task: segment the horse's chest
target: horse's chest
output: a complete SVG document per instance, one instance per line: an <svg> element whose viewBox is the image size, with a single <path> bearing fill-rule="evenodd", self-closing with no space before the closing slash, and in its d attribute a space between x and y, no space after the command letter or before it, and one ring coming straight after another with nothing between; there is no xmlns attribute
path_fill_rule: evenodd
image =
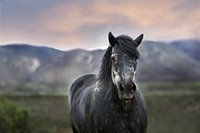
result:
<svg viewBox="0 0 200 133"><path fill-rule="evenodd" d="M121 112L115 109L109 110L111 111L106 111L106 109L105 108L100 111L102 112L93 117L92 124L95 127L93 132L100 133L135 133L139 132L137 131L136 130L140 123L139 118L140 117L136 118L138 117L133 113L135 112L127 114L123 112Z"/></svg>

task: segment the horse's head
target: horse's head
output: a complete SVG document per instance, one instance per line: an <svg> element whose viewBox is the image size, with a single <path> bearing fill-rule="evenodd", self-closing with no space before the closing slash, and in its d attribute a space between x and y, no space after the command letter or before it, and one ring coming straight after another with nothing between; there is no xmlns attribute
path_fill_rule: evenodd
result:
<svg viewBox="0 0 200 133"><path fill-rule="evenodd" d="M124 101L130 101L134 96L136 89L135 80L136 72L137 60L139 56L139 52L137 51L137 47L141 44L143 37L143 33L134 40L130 37L123 35L116 37L113 36L111 32L110 32L108 36L110 44L112 47L111 62L112 60L111 71L112 81L115 86L116 86L118 93L119 98Z"/></svg>

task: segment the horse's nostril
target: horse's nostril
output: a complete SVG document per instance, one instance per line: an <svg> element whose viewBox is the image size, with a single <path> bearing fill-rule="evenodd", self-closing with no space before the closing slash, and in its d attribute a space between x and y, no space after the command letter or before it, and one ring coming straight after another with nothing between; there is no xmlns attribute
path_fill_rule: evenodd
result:
<svg viewBox="0 0 200 133"><path fill-rule="evenodd" d="M135 92L136 88L136 86L133 82L132 84L131 91L134 92Z"/></svg>
<svg viewBox="0 0 200 133"><path fill-rule="evenodd" d="M120 91L123 91L121 92L125 91L125 89L122 85L121 83L120 85Z"/></svg>

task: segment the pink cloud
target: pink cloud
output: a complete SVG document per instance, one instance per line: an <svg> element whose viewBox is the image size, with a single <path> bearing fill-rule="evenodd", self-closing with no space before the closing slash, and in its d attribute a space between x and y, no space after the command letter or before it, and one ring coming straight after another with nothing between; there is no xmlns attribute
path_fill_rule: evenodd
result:
<svg viewBox="0 0 200 133"><path fill-rule="evenodd" d="M49 44L54 47L67 48L83 47L88 48L94 48L107 44L107 33L112 30L114 34L126 34L136 36L141 33L145 34L146 39L153 40L168 40L184 38L200 38L200 32L199 30L200 26L200 1L196 0L194 4L186 0L185 1L179 0L171 0L165 1L155 0L151 1L145 0L126 0L122 1L116 0L108 1L104 0L92 1L94 0L84 1L79 0L79 1L68 2L51 6L51 8L44 9L35 19L35 25L30 25L24 24L27 26L25 30L19 31L20 36L16 34L15 38L20 37L21 36L21 40L29 41L34 43ZM12 30L16 33L18 29L12 26ZM8 27L4 30L9 34ZM9 38L4 36L5 40L9 40ZM27 35L28 32L31 35Z"/></svg>

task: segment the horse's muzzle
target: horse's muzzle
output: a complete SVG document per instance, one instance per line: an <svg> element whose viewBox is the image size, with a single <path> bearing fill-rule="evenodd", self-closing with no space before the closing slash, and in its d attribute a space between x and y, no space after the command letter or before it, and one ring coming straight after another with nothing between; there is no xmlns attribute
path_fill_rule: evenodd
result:
<svg viewBox="0 0 200 133"><path fill-rule="evenodd" d="M136 85L134 83L130 84L132 85L126 86L122 84L120 84L119 91L120 95L120 99L124 101L129 101L134 97L136 89Z"/></svg>
<svg viewBox="0 0 200 133"><path fill-rule="evenodd" d="M127 94L125 94L121 96L121 99L124 101L130 101L134 96L134 92L133 94L131 93Z"/></svg>

